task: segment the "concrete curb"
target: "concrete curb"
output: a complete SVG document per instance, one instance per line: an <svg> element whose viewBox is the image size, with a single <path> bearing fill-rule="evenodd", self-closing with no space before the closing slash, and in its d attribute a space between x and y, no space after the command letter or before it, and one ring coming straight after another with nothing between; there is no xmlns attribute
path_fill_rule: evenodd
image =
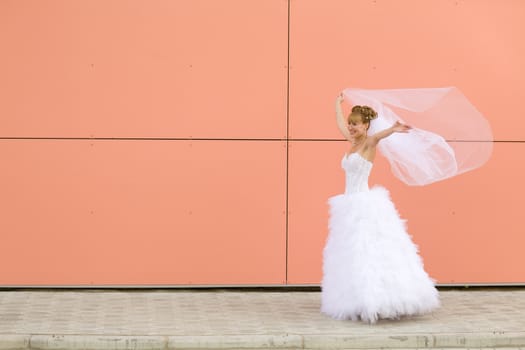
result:
<svg viewBox="0 0 525 350"><path fill-rule="evenodd" d="M0 350L13 350L28 349L30 341L30 335L12 335L8 334L6 335L0 334Z"/></svg>
<svg viewBox="0 0 525 350"><path fill-rule="evenodd" d="M127 336L85 335L32 335L30 341L30 349L41 350L121 350L126 350L130 349L137 350L148 350L165 349L166 345L166 337L162 336Z"/></svg>
<svg viewBox="0 0 525 350"><path fill-rule="evenodd" d="M525 348L525 332L493 332L487 333L429 334L415 334L384 336L365 336L336 334L330 335L296 335L292 334L258 335L164 336L98 335L22 335L0 334L0 350L126 350L225 349L371 349L385 348L396 349L430 349L507 348Z"/></svg>
<svg viewBox="0 0 525 350"><path fill-rule="evenodd" d="M197 336L169 336L168 349L256 349L303 349L303 340L301 335L281 334L283 335L229 335Z"/></svg>
<svg viewBox="0 0 525 350"><path fill-rule="evenodd" d="M449 347L464 348L487 348L494 347L492 348L505 347L525 347L525 332L498 332L485 333L472 333L464 334L466 333L435 335L433 337L434 341L432 347L441 348Z"/></svg>
<svg viewBox="0 0 525 350"><path fill-rule="evenodd" d="M490 333L462 333L452 334L448 333L438 334L411 334L403 335L401 334L388 336L382 335L376 336L340 335L303 335L304 349L378 349L382 348L393 349L437 349L446 348L463 349L472 348L525 347L525 332L514 332L510 333L498 332Z"/></svg>

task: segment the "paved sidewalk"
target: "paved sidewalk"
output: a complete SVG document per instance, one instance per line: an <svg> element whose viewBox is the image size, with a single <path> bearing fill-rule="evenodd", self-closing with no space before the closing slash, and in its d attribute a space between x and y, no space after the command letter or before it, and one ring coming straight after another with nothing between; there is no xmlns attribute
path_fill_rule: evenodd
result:
<svg viewBox="0 0 525 350"><path fill-rule="evenodd" d="M458 290L441 290L442 307L432 314L395 321L381 321L374 325L348 321L335 321L319 313L320 293L308 291L264 291L216 289L212 290L166 290L138 291L86 290L0 291L0 350L15 349L213 349L297 349L418 348L525 348L525 288L506 289Z"/></svg>

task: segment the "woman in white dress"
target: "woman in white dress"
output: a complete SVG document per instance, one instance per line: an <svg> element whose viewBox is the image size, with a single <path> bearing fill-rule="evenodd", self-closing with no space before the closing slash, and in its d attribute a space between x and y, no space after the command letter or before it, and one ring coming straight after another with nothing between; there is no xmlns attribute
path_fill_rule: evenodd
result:
<svg viewBox="0 0 525 350"><path fill-rule="evenodd" d="M407 232L405 222L400 217L385 188L378 186L368 189L368 178L373 165L377 145L383 139L395 133L408 133L411 127L397 122L390 127L371 135L366 134L371 122L378 115L372 108L365 106L354 106L346 121L341 106L344 98L341 94L336 101L337 124L344 137L351 143L351 147L340 162L346 176L345 192L329 198L328 202L330 210L329 225L329 232L323 252L323 272L321 300L321 311L333 318L357 320L373 323L382 318L396 319L404 315L415 315L429 312L439 306L439 297L433 281L424 270L422 261L418 254L418 249Z"/></svg>

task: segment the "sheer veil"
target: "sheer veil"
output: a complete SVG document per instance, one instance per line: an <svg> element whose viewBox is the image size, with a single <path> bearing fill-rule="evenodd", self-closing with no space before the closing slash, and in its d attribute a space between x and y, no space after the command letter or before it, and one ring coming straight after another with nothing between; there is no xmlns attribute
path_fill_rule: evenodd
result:
<svg viewBox="0 0 525 350"><path fill-rule="evenodd" d="M378 112L378 117L371 122L369 131L370 135L389 127L397 120L413 127L408 133L395 133L381 141L378 146L379 150L389 161L393 174L408 185L425 185L455 176L482 166L491 157L493 136L489 123L483 116L456 87L446 87L442 88L392 89L386 90L344 89L343 94L345 100L352 105L368 105Z"/></svg>

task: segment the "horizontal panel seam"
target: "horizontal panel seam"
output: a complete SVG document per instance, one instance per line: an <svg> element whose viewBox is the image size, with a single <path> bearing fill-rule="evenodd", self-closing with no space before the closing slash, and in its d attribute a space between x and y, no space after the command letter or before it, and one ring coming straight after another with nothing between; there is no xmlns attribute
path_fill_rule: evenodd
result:
<svg viewBox="0 0 525 350"><path fill-rule="evenodd" d="M343 142L347 140L343 139L311 138L192 138L182 137L180 138L176 137L172 138L156 137L0 137L0 140L55 140L60 141L60 140L99 141L274 141L283 142L287 141L300 142L309 142L313 141L328 142ZM525 140L445 140L448 142L483 142L506 143L525 143Z"/></svg>

